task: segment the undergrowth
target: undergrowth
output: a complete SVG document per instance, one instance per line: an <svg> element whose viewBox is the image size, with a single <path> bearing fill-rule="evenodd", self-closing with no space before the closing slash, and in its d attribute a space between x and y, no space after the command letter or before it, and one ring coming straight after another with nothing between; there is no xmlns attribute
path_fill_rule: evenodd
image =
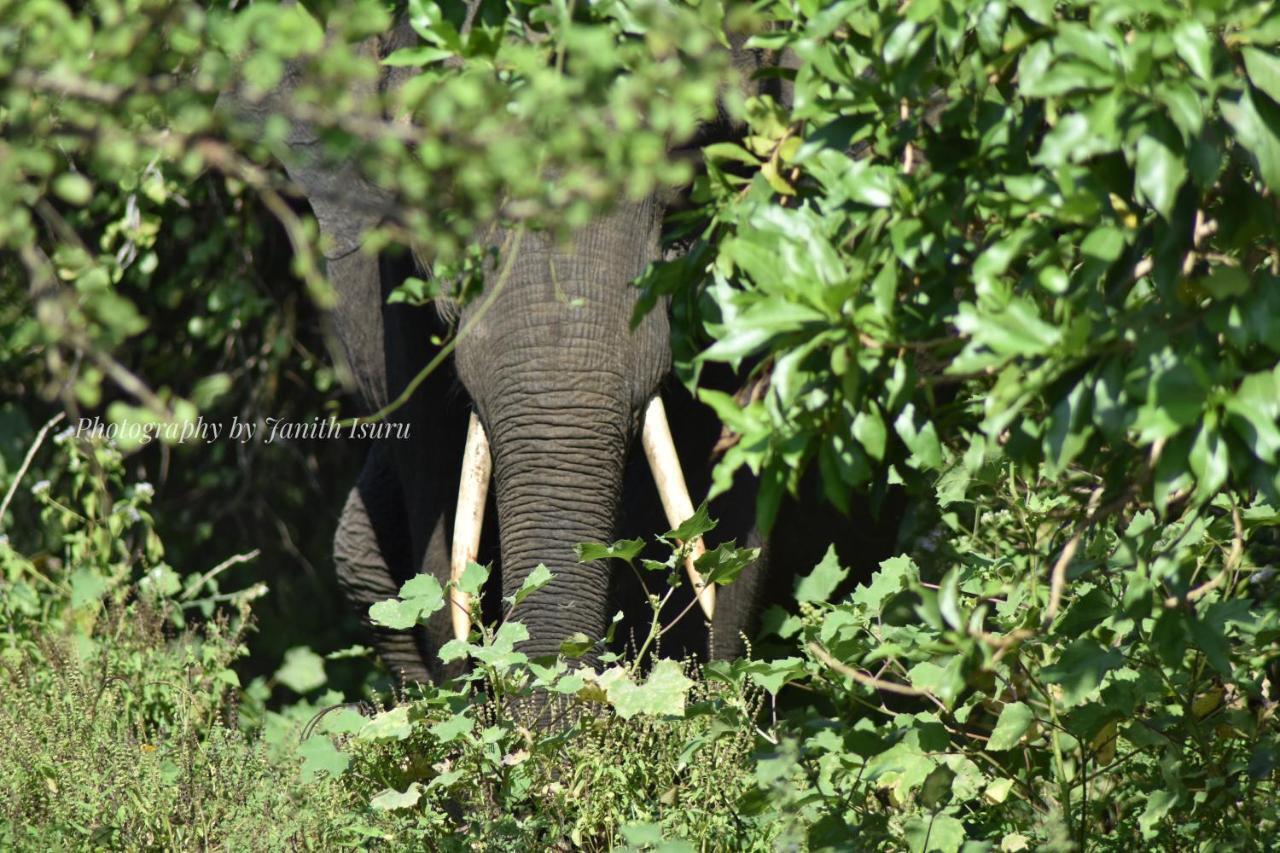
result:
<svg viewBox="0 0 1280 853"><path fill-rule="evenodd" d="M624 657L606 651L612 638L569 637L556 657L529 659L520 615L552 577L544 568L531 573L499 626L482 624L439 650L443 661L468 661L468 674L452 681L346 697L325 688L327 661L366 653L359 647L328 654L295 647L272 678L241 685L234 665L249 652L252 601L266 589L221 590L216 570L182 575L166 564L149 516L150 489L127 481L118 448L62 435L56 442L48 477L31 488L40 534L0 544L0 845L7 849L249 849L918 850L1186 848L1205 842L1257 850L1277 831L1276 770L1280 750L1275 673L1280 627L1274 572L1280 516L1262 500L1243 507L1221 498L1161 527L1147 510L1115 515L1076 535L1083 568L1055 590L1038 579L1045 537L1059 536L1058 504L1037 494L1042 485L983 468L955 469L951 487L957 503L983 498L987 514L947 513L918 552L893 558L847 596L848 572L831 553L796 586L797 610L766 613L766 633L791 653L708 665L655 658L651 636ZM688 548L714 525L704 510L660 538L671 547L667 561L640 560L641 541L581 546L584 560L609 556L649 579L655 615L682 581ZM423 574L371 609L373 620L404 628L443 609L450 590ZM756 554L728 544L707 552L696 564L709 583L728 583ZM457 583L477 602L489 571L472 563ZM574 663L591 651L600 667Z"/></svg>

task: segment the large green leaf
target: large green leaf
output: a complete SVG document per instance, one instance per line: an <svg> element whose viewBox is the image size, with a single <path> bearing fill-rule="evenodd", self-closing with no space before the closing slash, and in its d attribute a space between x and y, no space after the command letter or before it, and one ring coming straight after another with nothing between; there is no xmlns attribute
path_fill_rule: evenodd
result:
<svg viewBox="0 0 1280 853"><path fill-rule="evenodd" d="M1165 134L1146 134L1138 140L1136 151L1136 188L1163 217L1170 220L1178 192L1186 180L1188 173L1184 155L1176 149Z"/></svg>
<svg viewBox="0 0 1280 853"><path fill-rule="evenodd" d="M1268 95L1273 101L1280 102L1280 58L1269 52L1251 47L1244 47L1241 52L1249 79L1255 87Z"/></svg>
<svg viewBox="0 0 1280 853"><path fill-rule="evenodd" d="M1035 721L1035 714L1029 706L1021 702L1009 702L1002 708L995 727L985 747L990 751L1004 751L1016 747Z"/></svg>
<svg viewBox="0 0 1280 853"><path fill-rule="evenodd" d="M624 720L640 714L655 716L684 717L686 698L693 683L684 673L679 662L668 659L657 661L645 682L637 684L631 680L629 674L618 666L602 674L599 680L606 690L610 703Z"/></svg>
<svg viewBox="0 0 1280 853"><path fill-rule="evenodd" d="M323 658L307 647L295 647L286 652L281 666L275 673L276 680L298 694L304 694L323 686L327 680Z"/></svg>
<svg viewBox="0 0 1280 853"><path fill-rule="evenodd" d="M1096 641L1086 638L1082 638L1073 642L1063 650L1058 660L1043 669L1043 677L1048 683L1061 685L1063 700L1070 706L1076 705L1098 688L1105 673L1124 664L1124 658L1118 651L1100 646Z"/></svg>
<svg viewBox="0 0 1280 853"><path fill-rule="evenodd" d="M1234 128L1239 141L1256 159L1260 175L1273 192L1280 191L1280 108L1266 101L1264 97L1255 95L1251 87L1245 86L1237 101L1223 100L1221 106L1223 115Z"/></svg>
<svg viewBox="0 0 1280 853"><path fill-rule="evenodd" d="M809 574L800 578L797 583L795 594L796 600L802 602L828 601L837 587L848 575L848 570L840 565L834 546L830 546L822 559Z"/></svg>

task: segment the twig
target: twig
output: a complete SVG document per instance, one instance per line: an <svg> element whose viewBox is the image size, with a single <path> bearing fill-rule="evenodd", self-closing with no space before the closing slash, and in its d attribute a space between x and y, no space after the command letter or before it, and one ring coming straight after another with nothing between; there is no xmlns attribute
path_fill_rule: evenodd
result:
<svg viewBox="0 0 1280 853"><path fill-rule="evenodd" d="M214 595L197 602L186 602L181 605L183 610L205 603L211 603L243 601L252 601L265 595L269 591L266 583L260 582L238 591Z"/></svg>
<svg viewBox="0 0 1280 853"><path fill-rule="evenodd" d="M1051 572L1050 596L1046 612L1042 621L1042 628L1050 625L1056 616L1060 603L1065 584L1066 569L1076 554L1083 530L1077 530L1063 549Z"/></svg>
<svg viewBox="0 0 1280 853"><path fill-rule="evenodd" d="M936 702L937 698L927 691L894 682L882 680L862 671L853 668L837 660L824 648L816 642L809 642L808 649L823 663L840 673L867 687L906 696L929 698Z"/></svg>
<svg viewBox="0 0 1280 853"><path fill-rule="evenodd" d="M1193 233L1193 249L1184 260L1184 274L1190 271L1188 267L1193 266L1195 258L1195 249L1198 249L1204 238L1217 233L1220 224L1215 220L1205 220L1203 212L1197 210ZM1141 259L1135 266L1132 272L1132 279L1135 281L1144 277L1152 271L1154 264L1154 260L1150 255Z"/></svg>
<svg viewBox="0 0 1280 853"><path fill-rule="evenodd" d="M1243 555L1243 530L1242 521L1238 507L1232 509L1234 530L1232 546L1222 570L1210 580L1191 590L1183 597L1173 595L1166 597L1163 606L1167 609L1177 608L1180 604L1194 602L1220 585L1238 566Z"/></svg>
<svg viewBox="0 0 1280 853"><path fill-rule="evenodd" d="M912 173L914 161L914 149L912 144L909 140L905 146L903 161L903 173L908 176ZM900 118L905 123L909 117L909 106L907 101L904 97L900 104Z"/></svg>
<svg viewBox="0 0 1280 853"><path fill-rule="evenodd" d="M473 314L454 337L444 344L436 355L406 386L397 398L370 415L350 418L340 422L342 426L352 426L359 423L368 423L381 420L404 405L416 390L453 351L458 344L485 315L505 287L527 227L522 223L515 231L509 233L500 252L503 256L503 267L493 288L484 298Z"/></svg>
<svg viewBox="0 0 1280 853"><path fill-rule="evenodd" d="M54 327L67 344L90 359L121 388L152 409L172 417L172 411L144 382L109 354L98 347L83 330L73 325L70 317L73 300L61 286L52 260L38 246L26 245L18 252L31 278L31 298L42 324ZM76 233L46 199L40 199L35 205L35 209L47 226L67 242L80 247L88 255L92 255ZM42 305L51 309L45 314L40 313Z"/></svg>
<svg viewBox="0 0 1280 853"><path fill-rule="evenodd" d="M214 567L202 576L184 592L180 599L184 601L193 597L197 591L219 574L234 565L250 561L260 555L260 549L256 548L249 552L233 555Z"/></svg>
<svg viewBox="0 0 1280 853"><path fill-rule="evenodd" d="M1056 617L1060 604L1066 581L1066 570L1076 554L1080 540L1093 518L1104 488L1100 487L1093 491L1087 504L1085 523L1078 528L1062 551L1052 570L1049 601L1042 623L1042 628L1048 628Z"/></svg>
<svg viewBox="0 0 1280 853"><path fill-rule="evenodd" d="M38 432L4 498L0 505L0 524L2 524L4 516L20 482L23 478L41 444L51 428L61 421L65 416L65 412L60 412L48 420Z"/></svg>

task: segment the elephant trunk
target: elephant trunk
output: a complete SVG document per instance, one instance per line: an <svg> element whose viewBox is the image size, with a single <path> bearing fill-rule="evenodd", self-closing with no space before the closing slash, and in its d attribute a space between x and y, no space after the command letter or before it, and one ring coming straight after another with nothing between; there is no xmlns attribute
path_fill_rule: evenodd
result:
<svg viewBox="0 0 1280 853"><path fill-rule="evenodd" d="M479 547L485 500L492 468L491 452L487 436L478 418L473 413L468 431L459 491L451 559L451 575L454 585L450 600L453 632L456 639L464 642L470 634L471 597L459 587L459 583L468 562L475 559ZM656 395L646 408L642 441L664 510L672 527L677 528L694 513L661 399ZM715 589L698 572L694 562L707 550L700 537L689 543L684 563L707 620L714 619ZM533 551L540 546L535 540ZM571 441L568 450L574 450Z"/></svg>
<svg viewBox="0 0 1280 853"><path fill-rule="evenodd" d="M578 562L574 545L586 542L609 542L614 536L626 453L628 417L620 401L584 401L583 395L569 392L567 400L538 399L519 404L493 418L492 448L502 555L504 596L513 596L536 566L543 563L554 575L549 585L532 596L524 614L517 611L514 618L525 623L531 637L521 648L531 656L556 654L565 638L579 632L597 640L606 626L609 585L608 567L604 561Z"/></svg>
<svg viewBox="0 0 1280 853"><path fill-rule="evenodd" d="M639 202L623 202L565 241L547 232L524 232L511 266L505 266L485 299L463 305L459 322L468 332L460 336L454 356L458 376L471 396L493 460L490 493L497 508L504 596L514 595L539 563L551 570L553 580L519 607L514 615L530 632L521 649L533 655L555 654L567 637L580 632L597 641L606 629L610 581L609 568L604 561L578 563L575 544L611 541L615 536L627 454L645 407L671 366L666 312L650 311L633 327L631 323L639 292L630 285L657 256L662 211L653 197Z"/></svg>

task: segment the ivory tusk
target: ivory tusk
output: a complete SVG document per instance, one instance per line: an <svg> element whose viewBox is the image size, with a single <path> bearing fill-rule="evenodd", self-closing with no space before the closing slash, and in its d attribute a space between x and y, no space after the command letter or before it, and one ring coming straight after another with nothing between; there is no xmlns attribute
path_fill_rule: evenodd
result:
<svg viewBox="0 0 1280 853"><path fill-rule="evenodd" d="M664 406L659 395L655 395L649 404L645 414L642 442L668 522L674 529L694 515L694 509L675 448ZM709 620L713 618L715 607L715 586L707 584L695 568L694 563L707 550L700 536L693 542L685 562L685 568L696 592L701 609Z"/></svg>
<svg viewBox="0 0 1280 853"><path fill-rule="evenodd" d="M458 588L458 583L468 563L477 559L492 464L488 441L483 427L475 413L471 413L463 459L451 552L451 573L450 608L454 638L463 641L467 640L471 628L470 609L470 595Z"/></svg>

